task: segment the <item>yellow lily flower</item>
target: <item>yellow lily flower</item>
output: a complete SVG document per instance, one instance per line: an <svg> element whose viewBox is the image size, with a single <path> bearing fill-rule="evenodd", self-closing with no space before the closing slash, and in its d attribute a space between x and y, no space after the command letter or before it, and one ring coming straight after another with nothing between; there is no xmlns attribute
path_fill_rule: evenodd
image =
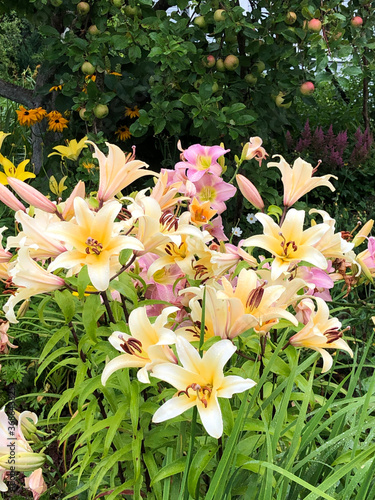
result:
<svg viewBox="0 0 375 500"><path fill-rule="evenodd" d="M305 347L310 348L320 353L323 358L323 366L322 373L326 372L331 368L333 361L332 357L326 350L327 348L342 349L349 353L350 356L353 357L353 352L346 342L342 339L341 322L336 318L329 318L329 308L324 300L316 297L317 306L317 310L311 313L310 319L306 325L296 334L290 338L289 343L296 347Z"/></svg>
<svg viewBox="0 0 375 500"><path fill-rule="evenodd" d="M337 180L337 177L331 174L320 177L313 177L315 170L312 165L299 158L294 163L292 168L281 155L275 155L272 157L280 157L280 163L272 162L268 163L266 167L277 167L281 171L282 177L282 181L284 188L284 206L290 207L299 199L304 195L313 189L319 186L324 186L329 187L332 191L336 190L329 180L331 177Z"/></svg>
<svg viewBox="0 0 375 500"><path fill-rule="evenodd" d="M78 196L74 200L74 210L75 218L74 222L59 222L51 226L49 233L59 238L69 250L60 254L50 265L48 270L52 271L61 268L69 269L73 273L78 271L82 266L87 265L88 273L92 284L99 292L108 289L111 273L115 266L119 266L118 257L122 249L143 250L143 244L132 236L119 235L122 228L121 223L114 223L122 205L116 201L109 202L97 212L91 211L86 202Z"/></svg>
<svg viewBox="0 0 375 500"><path fill-rule="evenodd" d="M305 261L310 263L321 269L326 269L327 262L324 256L315 246L329 229L329 225L324 223L315 225L304 231L303 226L305 215L303 210L299 211L294 209L290 209L287 214L283 223L281 226L277 225L271 217L265 214L261 213L256 214L256 218L260 221L263 226L264 234L252 236L244 241L242 246L260 247L270 252L274 257L271 267L271 279L275 280L283 273L287 271L290 265L298 263L300 261Z"/></svg>
<svg viewBox="0 0 375 500"><path fill-rule="evenodd" d="M2 144L4 140L7 136L11 135L10 133L6 133L2 131L0 131L0 148L1 150Z"/></svg>
<svg viewBox="0 0 375 500"><path fill-rule="evenodd" d="M208 349L201 358L197 350L183 337L177 337L176 346L177 353L182 365L180 366L171 363L157 364L152 371L152 375L172 385L178 390L172 398L165 403L155 412L152 421L158 423L175 417L192 407L196 406L203 425L210 436L220 438L223 432L223 421L218 398L231 398L234 394L244 392L257 384L252 380L232 375L224 377L223 367L236 351L236 347L228 340L221 340Z"/></svg>
<svg viewBox="0 0 375 500"><path fill-rule="evenodd" d="M23 161L16 167L10 160L6 158L0 153L0 164L3 168L5 172L0 172L0 183L5 186L9 184L8 181L8 177L12 177L24 181L28 179L35 178L35 173L25 171L25 167L30 162L29 158Z"/></svg>
<svg viewBox="0 0 375 500"><path fill-rule="evenodd" d="M48 157L55 155L60 155L62 159L66 158L73 161L76 161L83 149L89 147L85 143L88 137L86 136L78 142L74 139L70 141L67 141L67 146L59 146L53 147L57 151L48 155Z"/></svg>

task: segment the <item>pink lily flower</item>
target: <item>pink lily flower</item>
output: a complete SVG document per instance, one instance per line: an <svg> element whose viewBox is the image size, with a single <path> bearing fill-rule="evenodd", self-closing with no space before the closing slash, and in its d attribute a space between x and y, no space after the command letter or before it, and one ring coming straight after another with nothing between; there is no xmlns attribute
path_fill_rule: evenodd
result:
<svg viewBox="0 0 375 500"><path fill-rule="evenodd" d="M226 150L220 146L203 146L199 144L196 144L183 151L183 157L185 161L178 162L175 166L175 169L187 169L187 176L190 181L195 182L202 178L205 173L209 172L218 176L222 173L222 168L217 161L218 158L231 150Z"/></svg>
<svg viewBox="0 0 375 500"><path fill-rule="evenodd" d="M226 210L226 206L224 202L234 196L237 190L234 186L223 181L224 180L216 175L212 175L206 172L199 180L194 183L196 190L196 198L201 202L210 201L210 206L220 214Z"/></svg>

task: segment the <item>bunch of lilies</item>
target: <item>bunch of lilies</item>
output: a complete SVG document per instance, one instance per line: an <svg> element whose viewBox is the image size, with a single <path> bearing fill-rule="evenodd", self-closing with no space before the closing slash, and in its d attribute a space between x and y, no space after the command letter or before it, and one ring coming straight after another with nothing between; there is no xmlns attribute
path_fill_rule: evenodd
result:
<svg viewBox="0 0 375 500"><path fill-rule="evenodd" d="M100 179L97 192L88 194L81 180L67 199L54 201L42 194L22 179L12 176L13 169L4 170L9 188L0 183L0 200L14 211L19 233L8 238L0 251L1 278L14 290L3 307L5 318L10 324L18 322L16 307L35 296L66 288L74 292L74 287L66 280L86 268L90 281L90 293L98 293L110 309L112 301L127 302L112 286L122 273L128 273L136 290L144 290L140 282L146 283L145 298L152 299L152 305L136 307L128 313L124 311L128 332L114 331L108 339L114 348L113 357L103 368L102 381L104 386L115 371L138 367L137 378L144 383L152 383L153 378L166 382L176 389L174 396L159 407L152 418L155 423L175 417L193 407L197 408L202 424L211 436L218 438L223 434L223 422L218 398L231 398L233 394L250 390L256 383L252 379L225 373L225 365L234 356L239 355L239 338L257 345L261 357L272 334L277 336L281 325L291 332L285 348L308 348L319 352L323 359L322 374L331 368L333 360L328 350L342 350L352 356L352 350L343 337L345 330L338 319L329 315L330 290L336 281L343 281L347 289L365 280L371 280L375 272L375 238L368 237L374 221L367 222L354 236L336 230L334 221L326 211L311 209L311 227L306 227L308 217L304 210L297 210L292 206L313 188L326 187L333 191L332 175L318 176L313 166L298 157L292 167L280 156L266 166L280 169L283 188L283 208L276 218L267 212L266 205L254 184L244 175L236 175L236 181L241 194L259 211L255 216L262 230L234 244L230 243L224 231L222 215L238 188L223 180L226 150L221 146L204 146L197 144L181 150L181 159L172 170L163 169L160 174L150 171L147 164L135 158L135 152L126 155L115 145L107 143L108 153L104 153L92 142L86 140L99 164ZM261 163L268 156L259 137L254 137L243 147L241 155L236 158L237 166L253 159ZM154 187L124 196L122 190L133 191L132 183L144 176L154 176ZM368 248L356 255L354 248L365 242ZM10 344L5 329L4 342Z"/></svg>

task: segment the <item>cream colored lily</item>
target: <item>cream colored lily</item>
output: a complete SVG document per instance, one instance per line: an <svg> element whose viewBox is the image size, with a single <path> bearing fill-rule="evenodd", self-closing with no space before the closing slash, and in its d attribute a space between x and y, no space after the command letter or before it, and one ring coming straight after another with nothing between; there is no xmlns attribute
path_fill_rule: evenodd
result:
<svg viewBox="0 0 375 500"><path fill-rule="evenodd" d="M320 353L323 358L323 366L322 373L327 372L331 367L333 363L332 357L326 350L327 348L338 349L342 349L349 353L352 358L353 356L352 350L342 338L341 323L337 318L329 318L329 309L325 301L316 297L317 310L311 313L310 318L306 325L296 334L289 339L289 343L296 347L303 347L310 348Z"/></svg>
<svg viewBox="0 0 375 500"><path fill-rule="evenodd" d="M152 421L158 423L175 417L192 407L196 406L203 425L209 435L215 438L221 438L223 431L223 421L218 398L231 398L234 394L244 392L257 384L252 380L233 375L224 377L223 367L236 351L236 347L228 340L221 340L208 349L201 358L197 350L183 337L178 337L176 343L176 350L182 366L175 365L171 363L159 364L153 368L152 375L161 380L165 381L175 387L178 391L170 400L165 403L155 412Z"/></svg>
<svg viewBox="0 0 375 500"><path fill-rule="evenodd" d="M272 157L279 157L281 162L271 162L267 164L267 167L277 167L281 171L284 190L284 206L290 207L303 196L318 186L324 186L329 187L332 191L336 190L329 180L331 177L337 180L337 177L330 174L319 177L313 177L314 172L315 170L312 165L299 158L293 163L293 167L290 166L281 155L275 155Z"/></svg>
<svg viewBox="0 0 375 500"><path fill-rule="evenodd" d="M326 212L322 210L311 209L309 213L311 214L316 213L322 217L324 223L330 227L318 242L314 243L314 247L320 251L327 259L345 259L345 255L353 249L354 244L345 240L341 236L341 232L335 233L335 225L336 221Z"/></svg>
<svg viewBox="0 0 375 500"><path fill-rule="evenodd" d="M51 257L56 257L67 250L65 247L57 238L50 234L48 230L51 225L59 220L56 215L38 209L34 209L34 217L32 217L22 211L17 211L15 215L16 221L22 225L22 231L15 237L10 236L7 240L7 248L18 248L22 246L29 247L31 257L40 260L47 259Z"/></svg>
<svg viewBox="0 0 375 500"><path fill-rule="evenodd" d="M76 197L74 203L75 222L59 222L51 227L50 233L61 240L69 250L59 255L50 265L48 270L53 271L59 268L76 269L87 265L88 273L93 286L100 291L108 289L111 273L111 262L118 265L118 257L122 249L143 250L143 244L131 236L119 235L121 225L114 222L122 206L118 201L109 202L97 212L91 211L87 204L82 198Z"/></svg>
<svg viewBox="0 0 375 500"><path fill-rule="evenodd" d="M10 323L18 323L14 312L14 308L20 301L28 299L32 296L53 291L62 287L65 283L64 279L50 273L40 266L31 258L27 247L21 247L18 253L18 256L13 267L10 268L8 272L14 284L19 287L15 295L11 295L3 307L4 312L6 317Z"/></svg>
<svg viewBox="0 0 375 500"><path fill-rule="evenodd" d="M67 146L57 146L52 149L57 150L49 154L48 157L55 155L60 155L62 160L66 158L73 161L76 161L83 149L89 147L85 143L87 140L87 135L78 142L74 139L67 142Z"/></svg>
<svg viewBox="0 0 375 500"><path fill-rule="evenodd" d="M252 327L259 334L264 335L283 318L295 325L299 324L294 316L286 310L287 304L280 305L280 298L286 293L286 286L269 284L265 281L262 282L255 271L242 269L240 273L235 288L233 288L231 283L223 276L222 281L223 291L218 292L218 298L225 298L230 302L231 306L236 312L234 316L235 320L230 331L230 338L236 337Z"/></svg>
<svg viewBox="0 0 375 500"><path fill-rule="evenodd" d="M261 213L256 214L256 218L260 221L263 226L264 234L252 236L244 241L242 245L262 248L270 252L274 257L271 267L271 279L275 280L283 273L287 271L290 265L303 261L309 262L319 268L326 269L327 262L324 256L319 250L314 247L328 230L329 224L318 224L304 231L303 226L305 215L304 210L298 211L294 209L290 209L287 213L284 221L280 228L271 217L265 214Z"/></svg>
<svg viewBox="0 0 375 500"><path fill-rule="evenodd" d="M16 167L10 160L6 158L0 153L0 164L3 168L5 172L0 172L0 183L4 185L4 186L9 184L8 177L12 177L24 181L28 179L35 178L35 174L31 172L25 171L25 166L30 162L29 158L23 161Z"/></svg>
<svg viewBox="0 0 375 500"><path fill-rule="evenodd" d="M146 175L160 175L154 172L145 170L141 167L149 168L146 163L134 159L134 154L125 155L119 147L106 142L109 152L106 157L92 141L86 141L87 144L91 144L95 150L93 157L97 158L99 162L99 187L97 197L101 204L110 199L126 187L136 180Z"/></svg>
<svg viewBox="0 0 375 500"><path fill-rule="evenodd" d="M131 312L129 318L129 328L131 335L116 331L112 333L108 340L122 354L109 361L105 367L101 379L104 386L111 374L120 369L134 367L142 368L137 373L137 377L140 382L146 383L150 383L148 372L158 363L177 363L177 360L169 346L176 342L176 334L172 331L164 326L169 322L168 316L179 310L177 307L166 307L152 325L147 315L146 307L140 307Z"/></svg>

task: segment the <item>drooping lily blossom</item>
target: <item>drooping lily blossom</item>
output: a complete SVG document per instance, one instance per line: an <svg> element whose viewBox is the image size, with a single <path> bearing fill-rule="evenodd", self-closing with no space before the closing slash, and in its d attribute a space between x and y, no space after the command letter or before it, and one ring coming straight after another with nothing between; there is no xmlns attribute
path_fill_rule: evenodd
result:
<svg viewBox="0 0 375 500"><path fill-rule="evenodd" d="M0 172L0 183L4 185L9 184L8 178L11 177L24 181L28 179L35 178L35 174L31 172L25 171L25 166L30 162L29 158L23 161L16 167L10 160L5 157L0 153L0 164L3 168L4 172Z"/></svg>
<svg viewBox="0 0 375 500"><path fill-rule="evenodd" d="M48 155L48 157L55 155L60 155L62 160L66 158L73 161L76 161L83 149L89 147L85 143L87 139L87 136L84 136L79 142L75 139L67 141L67 146L55 146L54 148L56 151Z"/></svg>
<svg viewBox="0 0 375 500"><path fill-rule="evenodd" d="M267 167L277 167L281 171L282 177L282 181L284 188L284 206L290 207L303 196L318 186L327 186L332 192L336 189L329 180L331 178L337 179L337 177L330 174L319 177L313 177L314 169L311 164L299 158L293 163L293 167L290 166L281 155L275 155L273 157L279 157L280 159L279 163L275 162L271 162L267 164Z"/></svg>
<svg viewBox="0 0 375 500"><path fill-rule="evenodd" d="M317 307L316 311L312 312L309 320L305 326L296 334L289 339L289 343L296 347L303 347L310 348L320 353L323 358L323 366L322 373L326 372L331 368L333 361L332 356L328 353L326 349L342 349L349 353L352 358L353 356L352 350L342 337L343 333L341 329L341 322L336 318L329 318L329 308L323 299L316 298Z"/></svg>

